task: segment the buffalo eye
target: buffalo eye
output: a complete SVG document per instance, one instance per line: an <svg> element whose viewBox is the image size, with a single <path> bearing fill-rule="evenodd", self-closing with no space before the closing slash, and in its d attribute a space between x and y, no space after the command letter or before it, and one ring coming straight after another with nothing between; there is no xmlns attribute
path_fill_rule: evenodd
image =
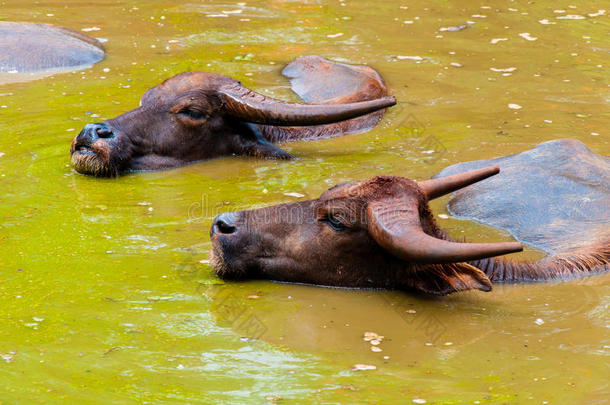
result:
<svg viewBox="0 0 610 405"><path fill-rule="evenodd" d="M325 223L329 226L334 230L337 231L341 231L347 229L347 226L345 225L339 220L335 217L331 215L328 215L321 219L321 221Z"/></svg>
<svg viewBox="0 0 610 405"><path fill-rule="evenodd" d="M179 115L189 118L193 120L201 120L205 118L205 114L202 112L198 110L191 108L187 107L180 110L178 112Z"/></svg>

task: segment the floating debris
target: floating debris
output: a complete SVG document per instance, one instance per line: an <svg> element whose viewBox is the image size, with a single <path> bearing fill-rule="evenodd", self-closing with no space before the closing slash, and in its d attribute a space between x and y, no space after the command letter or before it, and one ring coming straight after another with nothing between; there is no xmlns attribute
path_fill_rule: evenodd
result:
<svg viewBox="0 0 610 405"><path fill-rule="evenodd" d="M534 41L538 39L537 37L533 37L527 32L523 33L520 33L519 36L529 41Z"/></svg>
<svg viewBox="0 0 610 405"><path fill-rule="evenodd" d="M498 72L512 72L516 70L518 68L514 67L509 67L511 68L490 68L491 71Z"/></svg>
<svg viewBox="0 0 610 405"><path fill-rule="evenodd" d="M449 64L451 65L451 66L459 68L463 67L463 65L460 65L462 64L455 62L453 62Z"/></svg>
<svg viewBox="0 0 610 405"><path fill-rule="evenodd" d="M364 333L364 336L363 340L368 341L376 340L381 341L385 338L383 337L385 336L379 335L377 333L369 331L368 331Z"/></svg>
<svg viewBox="0 0 610 405"><path fill-rule="evenodd" d="M101 28L94 26L95 27L82 28L81 31L85 32L100 31L101 29Z"/></svg>
<svg viewBox="0 0 610 405"><path fill-rule="evenodd" d="M119 347L113 347L109 349L102 353L102 357L104 357L114 352L121 350L121 348Z"/></svg>
<svg viewBox="0 0 610 405"><path fill-rule="evenodd" d="M549 21L548 19L543 19L538 21L539 23L545 25L549 25L556 24L556 22Z"/></svg>
<svg viewBox="0 0 610 405"><path fill-rule="evenodd" d="M377 367L373 365L361 364L355 364L352 368L353 371L360 371L375 370Z"/></svg>
<svg viewBox="0 0 610 405"><path fill-rule="evenodd" d="M591 13L587 15L590 17L594 17L601 16L606 14L606 10L601 9L596 13Z"/></svg>
<svg viewBox="0 0 610 405"><path fill-rule="evenodd" d="M502 41L506 41L509 39L507 38L493 38L495 39L491 39L490 42L492 44L496 44Z"/></svg>
<svg viewBox="0 0 610 405"><path fill-rule="evenodd" d="M383 350L380 347L376 346L371 346L371 351L376 352L380 352Z"/></svg>
<svg viewBox="0 0 610 405"><path fill-rule="evenodd" d="M581 20L585 19L585 17L581 15L571 15L560 16L556 18L558 19L573 20Z"/></svg>
<svg viewBox="0 0 610 405"><path fill-rule="evenodd" d="M329 38L335 38L340 37L344 35L344 33L338 33L334 34L330 34L326 36Z"/></svg>
<svg viewBox="0 0 610 405"><path fill-rule="evenodd" d="M419 404L424 404L428 402L424 399L419 398L415 398L411 401L414 403Z"/></svg>
<svg viewBox="0 0 610 405"><path fill-rule="evenodd" d="M543 325L545 323L543 319L539 318L538 317L535 321L536 324L539 325Z"/></svg>
<svg viewBox="0 0 610 405"><path fill-rule="evenodd" d="M396 58L400 60L409 60L422 61L423 59L422 57L418 56L409 56L397 55Z"/></svg>
<svg viewBox="0 0 610 405"><path fill-rule="evenodd" d="M443 32L446 31L451 32L455 32L463 30L468 28L470 24L462 24L457 26L443 27L438 30Z"/></svg>
<svg viewBox="0 0 610 405"><path fill-rule="evenodd" d="M519 106L521 105L510 103L512 104L508 104L508 106L510 109L514 109L517 110L522 108L522 106Z"/></svg>
<svg viewBox="0 0 610 405"><path fill-rule="evenodd" d="M7 363L11 363L14 359L16 355L17 352L15 351L11 351L8 353L4 354L0 354L0 358L1 358L7 362Z"/></svg>
<svg viewBox="0 0 610 405"><path fill-rule="evenodd" d="M300 193L294 192L288 192L283 194L286 196L288 196L297 198L301 198L305 196L305 195Z"/></svg>

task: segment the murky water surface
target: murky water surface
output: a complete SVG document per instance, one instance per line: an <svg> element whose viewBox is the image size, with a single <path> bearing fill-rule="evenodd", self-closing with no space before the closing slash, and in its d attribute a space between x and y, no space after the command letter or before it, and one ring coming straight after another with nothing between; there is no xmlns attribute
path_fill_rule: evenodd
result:
<svg viewBox="0 0 610 405"><path fill-rule="evenodd" d="M107 40L108 59L88 69L27 82L0 85L0 357L0 401L7 403L357 403L607 403L610 393L610 276L604 275L572 282L495 287L492 293L471 292L433 299L396 292L340 290L265 282L221 283L206 263L210 220L218 212L296 200L284 193L299 193L313 199L330 185L383 173L422 179L453 163L519 152L559 136L580 139L598 154L610 154L608 102L609 17L598 10L608 8L608 2L534 1L475 2L467 1L268 1L177 3L158 1L39 2L10 0L0 2L1 20L58 23ZM68 150L71 139L85 123L110 118L136 106L143 91L186 69L225 73L266 94L294 100L280 70L290 59L314 53L351 63L367 63L379 70L400 102L374 131L330 140L283 145L300 160L279 162L239 158L218 159L167 172L134 174L113 181L78 176L70 167ZM510 240L505 233L466 221L439 219L452 235L480 241ZM384 336L377 352L362 338L367 330ZM351 371L354 364L375 365L377 370ZM435 212L445 214L444 201L437 202ZM528 251L522 257L542 257L539 252Z"/></svg>

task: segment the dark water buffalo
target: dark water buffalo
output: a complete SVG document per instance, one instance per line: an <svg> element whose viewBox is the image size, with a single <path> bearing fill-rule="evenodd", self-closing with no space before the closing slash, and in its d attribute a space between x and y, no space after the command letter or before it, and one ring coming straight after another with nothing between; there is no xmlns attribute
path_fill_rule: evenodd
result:
<svg viewBox="0 0 610 405"><path fill-rule="evenodd" d="M474 183L499 172L496 166L417 183L401 177L378 176L368 180L343 184L329 189L316 200L279 205L256 210L221 214L215 219L211 229L212 250L211 262L218 276L225 279L258 278L332 286L413 289L427 293L440 295L471 289L490 291L492 282L511 282L561 279L595 271L607 270L610 259L610 243L603 241L592 247L556 255L535 263L523 263L498 260L492 257L522 250L521 244L516 242L496 243L459 243L451 241L436 224L428 205L428 201ZM511 218L518 217L519 212L509 214Z"/></svg>
<svg viewBox="0 0 610 405"><path fill-rule="evenodd" d="M610 158L597 155L579 141L570 139L559 139L543 143L532 149L515 155L486 160L462 163L446 168L434 177L440 177L497 164L502 167L502 173L488 180L459 191L449 200L448 207L451 213L457 216L476 220L508 231L517 239L552 254L593 245L599 240L610 239Z"/></svg>
<svg viewBox="0 0 610 405"><path fill-rule="evenodd" d="M106 122L87 125L74 139L71 146L72 162L77 171L86 174L109 177L133 170L154 170L178 167L192 162L223 156L236 155L286 159L293 157L272 143L276 142L330 137L369 129L377 123L383 113L381 110L395 104L395 98L387 96L387 91L382 79L373 69L363 66L350 66L329 61L316 56L298 58L284 69L283 74L291 78L293 90L310 104L287 103L258 94L244 87L238 81L219 74L196 72L188 72L175 76L146 92L141 101L140 107Z"/></svg>
<svg viewBox="0 0 610 405"><path fill-rule="evenodd" d="M53 69L63 69L83 67L96 63L104 59L105 55L102 45L95 39L67 28L45 24L14 22L0 22L0 73L27 73L38 72Z"/></svg>

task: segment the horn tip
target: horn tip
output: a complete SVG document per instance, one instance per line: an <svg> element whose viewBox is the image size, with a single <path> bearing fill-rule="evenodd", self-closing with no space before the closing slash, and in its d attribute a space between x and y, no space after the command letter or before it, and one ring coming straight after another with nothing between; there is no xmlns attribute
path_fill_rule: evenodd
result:
<svg viewBox="0 0 610 405"><path fill-rule="evenodd" d="M397 102L395 97L393 96L386 96L381 99L381 101L384 105L388 107L396 105Z"/></svg>
<svg viewBox="0 0 610 405"><path fill-rule="evenodd" d="M510 242L506 244L506 249L507 253L513 253L522 252L524 248L523 249L523 245L519 242Z"/></svg>

